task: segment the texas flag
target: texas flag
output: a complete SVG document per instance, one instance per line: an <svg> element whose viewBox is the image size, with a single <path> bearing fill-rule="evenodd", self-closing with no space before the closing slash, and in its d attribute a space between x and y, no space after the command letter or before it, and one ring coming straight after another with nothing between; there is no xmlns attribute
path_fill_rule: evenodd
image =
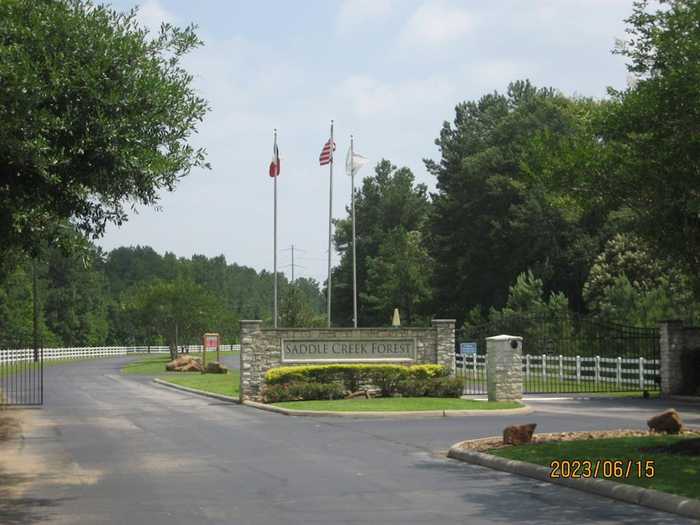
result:
<svg viewBox="0 0 700 525"><path fill-rule="evenodd" d="M273 147L273 154L271 162L269 168L269 177L275 177L279 175L281 167L278 148L276 140Z"/></svg>

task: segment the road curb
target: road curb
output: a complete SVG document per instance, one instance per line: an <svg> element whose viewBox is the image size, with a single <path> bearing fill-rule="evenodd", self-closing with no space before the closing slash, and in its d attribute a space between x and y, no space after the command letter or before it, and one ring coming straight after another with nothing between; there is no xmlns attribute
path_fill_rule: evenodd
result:
<svg viewBox="0 0 700 525"><path fill-rule="evenodd" d="M192 393L203 396L220 400L237 404L241 403L238 398L233 397L192 388L179 385L162 380L154 377L153 382L173 389L189 393Z"/></svg>
<svg viewBox="0 0 700 525"><path fill-rule="evenodd" d="M359 418L369 417L374 418L400 418L443 417L459 417L481 415L506 415L527 414L534 412L532 408L526 405L522 408L497 410L456 410L403 412L390 411L341 412L337 411L316 411L288 409L266 404L250 401L241 402L239 398L223 395L174 384L155 377L152 382L180 391L199 395L233 403L241 404L262 410L290 416L325 416Z"/></svg>
<svg viewBox="0 0 700 525"><path fill-rule="evenodd" d="M447 417L461 417L483 415L505 415L528 414L534 410L526 404L523 408L514 409L492 410L442 410L420 411L409 412L403 411L372 411L354 412L332 411L317 411L289 409L251 401L245 401L241 404L263 410L290 416L324 416L354 418L424 418Z"/></svg>
<svg viewBox="0 0 700 525"><path fill-rule="evenodd" d="M652 489L645 489L603 479L560 478L549 478L550 469L546 467L516 460L511 460L476 451L461 449L460 445L465 442L461 442L452 446L447 455L450 458L498 470L516 474L619 500L700 520L700 500L693 499L666 493Z"/></svg>

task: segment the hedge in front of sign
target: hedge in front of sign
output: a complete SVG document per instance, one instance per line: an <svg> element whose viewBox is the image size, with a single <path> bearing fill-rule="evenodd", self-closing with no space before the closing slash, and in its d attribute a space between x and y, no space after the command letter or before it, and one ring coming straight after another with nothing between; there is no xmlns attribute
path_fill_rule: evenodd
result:
<svg viewBox="0 0 700 525"><path fill-rule="evenodd" d="M303 381L322 383L341 383L348 391L356 391L361 384L371 383L381 388L381 384L390 384L406 379L427 379L435 377L446 377L450 372L444 365L427 364L407 366L390 364L329 364L324 365L290 366L274 368L267 371L265 378L267 385L282 384Z"/></svg>
<svg viewBox="0 0 700 525"><path fill-rule="evenodd" d="M431 364L407 366L388 364L331 364L329 365L316 365L281 367L269 370L266 374L265 398L269 402L300 399L308 400L315 399L331 399L339 397L340 392L347 393L355 392L363 385L372 385L378 388L381 396L402 395L448 397L459 397L462 392L462 380L447 377L450 371L444 366Z"/></svg>

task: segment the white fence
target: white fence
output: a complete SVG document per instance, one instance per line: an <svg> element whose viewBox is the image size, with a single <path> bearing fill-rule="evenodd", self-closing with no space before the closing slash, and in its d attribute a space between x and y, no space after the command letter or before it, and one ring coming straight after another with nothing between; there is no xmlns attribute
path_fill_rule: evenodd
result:
<svg viewBox="0 0 700 525"><path fill-rule="evenodd" d="M43 358L47 360L64 359L78 359L89 358L122 356L134 353L169 353L169 346L102 346L100 347L83 347L49 348L43 348ZM34 349L0 349L0 363L34 360ZM179 352L202 352L202 345L185 345L177 347ZM220 345L220 351L240 351L240 344Z"/></svg>
<svg viewBox="0 0 700 525"><path fill-rule="evenodd" d="M527 354L522 357L523 365L523 381L555 381L580 383L584 382L607 383L614 384L618 387L627 386L643 389L657 386L655 378L659 374L660 361L642 358L628 358L616 357L610 358L595 356L531 355ZM486 356L473 354L461 355L456 356L458 369L461 369L461 374L476 381L485 380Z"/></svg>

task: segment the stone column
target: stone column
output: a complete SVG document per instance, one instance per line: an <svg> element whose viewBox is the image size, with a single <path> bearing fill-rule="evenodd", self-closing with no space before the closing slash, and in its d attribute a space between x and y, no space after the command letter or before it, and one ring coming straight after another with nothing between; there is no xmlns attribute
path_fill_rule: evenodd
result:
<svg viewBox="0 0 700 525"><path fill-rule="evenodd" d="M242 403L245 400L257 397L260 383L260 364L258 361L256 353L256 339L260 337L260 333L262 324L262 320L240 320L240 327L240 399Z"/></svg>
<svg viewBox="0 0 700 525"><path fill-rule="evenodd" d="M455 328L456 320L452 319L432 319L432 325L436 330L436 363L447 367L451 376L455 376Z"/></svg>
<svg viewBox="0 0 700 525"><path fill-rule="evenodd" d="M661 393L665 395L680 394L683 388L682 354L684 345L684 334L682 321L676 320L663 321L658 324L660 337L660 361Z"/></svg>
<svg viewBox="0 0 700 525"><path fill-rule="evenodd" d="M523 384L522 379L522 337L502 335L486 338L487 354L486 358L487 374L487 392L489 401L510 401L522 399Z"/></svg>

